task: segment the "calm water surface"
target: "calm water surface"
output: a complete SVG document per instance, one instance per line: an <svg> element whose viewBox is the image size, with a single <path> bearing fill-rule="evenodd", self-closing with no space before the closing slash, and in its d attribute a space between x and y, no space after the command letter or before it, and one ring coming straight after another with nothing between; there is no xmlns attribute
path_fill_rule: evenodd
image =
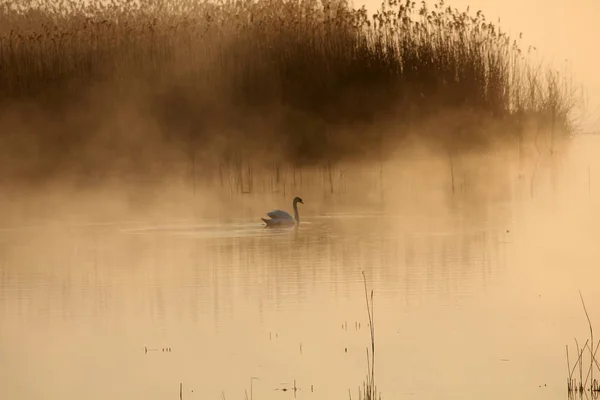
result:
<svg viewBox="0 0 600 400"><path fill-rule="evenodd" d="M178 399L181 382L184 399L245 399L276 399L292 397L295 381L297 398L330 400L355 398L367 372L366 351L369 341L362 270L375 294L376 378L383 400L407 398L566 399L565 345L587 336L587 326L577 291L582 290L593 321L600 321L599 203L583 177L576 191L570 178L556 196L491 204L473 210L467 207L434 216L426 210L408 213L314 214L307 198L300 229L263 230L257 214L224 223L217 218L150 223L143 220L97 224L55 222L4 227L0 232L0 399Z"/></svg>

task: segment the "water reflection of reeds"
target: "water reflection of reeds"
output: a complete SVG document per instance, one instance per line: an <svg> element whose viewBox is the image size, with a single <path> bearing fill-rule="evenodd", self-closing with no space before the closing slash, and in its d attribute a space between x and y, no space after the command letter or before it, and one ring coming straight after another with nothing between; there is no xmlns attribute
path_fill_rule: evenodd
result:
<svg viewBox="0 0 600 400"><path fill-rule="evenodd" d="M123 234L111 227L49 231L14 235L11 246L5 247L2 263L3 291L16 291L16 295L4 295L5 310L33 313L60 313L66 318L75 318L79 315L144 316L153 319L186 316L197 322L205 314L219 315L260 304L264 307L278 307L283 303L303 303L316 293L327 293L337 300L353 296L364 269L376 291L405 298L430 294L442 296L465 295L487 284L502 268L504 243L510 235L498 227L469 227L455 218L425 226L419 232L410 217L396 218L367 216L360 218L306 218L307 223L296 230L274 232L262 229L228 238L221 234L214 239L194 236L195 226L190 224L188 235L180 235L181 227L171 232L166 228L161 231L142 234ZM218 232L226 231L228 227L223 225Z"/></svg>

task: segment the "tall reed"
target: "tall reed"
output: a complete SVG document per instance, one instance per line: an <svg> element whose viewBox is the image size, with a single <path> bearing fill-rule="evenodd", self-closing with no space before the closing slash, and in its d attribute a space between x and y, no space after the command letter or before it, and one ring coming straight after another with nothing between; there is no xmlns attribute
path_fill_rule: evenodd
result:
<svg viewBox="0 0 600 400"><path fill-rule="evenodd" d="M368 371L366 379L363 383L362 388L359 388L359 400L381 400L381 396L378 392L375 382L375 346L374 323L373 290L370 291L370 297L367 287L366 277L364 271L362 271L365 293L366 304L368 316L370 332L370 353L367 347L367 359Z"/></svg>

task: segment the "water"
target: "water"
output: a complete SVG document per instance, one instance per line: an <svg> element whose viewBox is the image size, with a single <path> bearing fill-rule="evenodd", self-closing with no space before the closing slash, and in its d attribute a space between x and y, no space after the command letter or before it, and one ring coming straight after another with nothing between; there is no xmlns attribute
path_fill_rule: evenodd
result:
<svg viewBox="0 0 600 400"><path fill-rule="evenodd" d="M374 293L376 381L384 399L419 398L566 399L566 344L573 348L576 337L582 344L589 333L577 290L582 290L592 321L600 322L600 298L596 297L600 271L598 199L591 171L599 171L583 153L590 145L580 146L552 193L432 213L427 208L379 212L357 210L351 213L316 212L305 198L300 229L263 230L258 214L232 218L191 218L158 222L141 219L91 223L49 219L25 224L6 224L0 232L0 399L178 399L181 383L183 399L278 399L282 398L341 399L356 398L367 372L366 349L370 341L362 271ZM531 192L528 183L522 193Z"/></svg>

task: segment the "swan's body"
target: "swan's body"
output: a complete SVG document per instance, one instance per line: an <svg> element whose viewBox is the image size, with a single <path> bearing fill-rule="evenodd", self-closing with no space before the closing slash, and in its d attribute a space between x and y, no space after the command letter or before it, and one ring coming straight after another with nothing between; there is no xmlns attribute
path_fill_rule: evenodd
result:
<svg viewBox="0 0 600 400"><path fill-rule="evenodd" d="M295 197L293 201L294 218L288 212L281 210L274 210L266 214L271 219L260 218L265 222L267 227L293 226L300 223L299 215L297 205L297 203L304 203L300 197Z"/></svg>

